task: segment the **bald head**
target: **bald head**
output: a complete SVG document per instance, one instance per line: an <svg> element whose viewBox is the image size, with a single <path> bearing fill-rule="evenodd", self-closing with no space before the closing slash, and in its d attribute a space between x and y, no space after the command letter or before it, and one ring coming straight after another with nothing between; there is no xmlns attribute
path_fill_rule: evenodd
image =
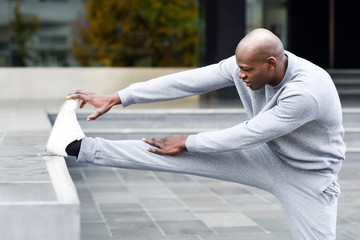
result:
<svg viewBox="0 0 360 240"><path fill-rule="evenodd" d="M249 58L255 61L265 61L269 57L274 57L278 59L276 60L282 61L282 58L285 58L285 55L283 45L280 39L274 34L270 31L265 29L259 28L261 29L256 29L252 31L243 38L239 43L236 49L236 56L237 60L241 60L242 61L246 59L248 62Z"/></svg>
<svg viewBox="0 0 360 240"><path fill-rule="evenodd" d="M287 67L287 58L284 51L283 45L279 38L271 32L265 29L256 29L245 36L239 43L236 49L236 62L239 67L239 78L243 80L253 91L261 88L268 84L271 86L275 86L280 83L285 75Z"/></svg>

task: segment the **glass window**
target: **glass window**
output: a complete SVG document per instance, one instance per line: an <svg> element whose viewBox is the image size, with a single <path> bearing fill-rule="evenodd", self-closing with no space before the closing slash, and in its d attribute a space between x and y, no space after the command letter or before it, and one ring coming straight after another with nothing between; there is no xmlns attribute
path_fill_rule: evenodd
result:
<svg viewBox="0 0 360 240"><path fill-rule="evenodd" d="M8 42L0 41L0 50L6 50L8 47Z"/></svg>
<svg viewBox="0 0 360 240"><path fill-rule="evenodd" d="M41 2L65 2L68 0L38 0Z"/></svg>
<svg viewBox="0 0 360 240"><path fill-rule="evenodd" d="M40 36L39 38L40 44L46 44L55 45L59 45L66 44L67 42L67 37L65 36Z"/></svg>
<svg viewBox="0 0 360 240"><path fill-rule="evenodd" d="M285 48L287 48L287 5L287 0L246 0L246 33L247 33L256 28L262 27L270 30L274 33L281 39L283 43Z"/></svg>
<svg viewBox="0 0 360 240"><path fill-rule="evenodd" d="M0 56L0 65L1 67L6 66L7 66L7 58L3 56Z"/></svg>
<svg viewBox="0 0 360 240"><path fill-rule="evenodd" d="M40 52L39 54L40 60L39 65L42 66L68 66L67 60L67 56L65 52L59 51L48 51L46 52Z"/></svg>

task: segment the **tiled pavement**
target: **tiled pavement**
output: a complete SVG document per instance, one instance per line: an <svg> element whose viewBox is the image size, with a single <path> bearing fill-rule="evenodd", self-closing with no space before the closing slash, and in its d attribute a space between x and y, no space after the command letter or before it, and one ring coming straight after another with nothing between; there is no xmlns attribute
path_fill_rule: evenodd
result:
<svg viewBox="0 0 360 240"><path fill-rule="evenodd" d="M82 240L108 240L113 239L140 240L220 240L247 239L251 240L290 239L288 227L284 214L279 203L272 195L257 189L236 184L187 175L129 170L74 164L73 159L67 159L70 172L77 188L81 203ZM50 125L44 124L45 112L56 112L61 103L57 102L50 107L48 102L21 102L0 102L2 111L0 121L0 152L9 156L16 156L13 162L1 160L1 173L11 174L11 169L16 170L15 178L33 179L33 170L45 175L45 169L34 169L31 164L32 159L42 160L36 157L42 150L48 135ZM350 150L339 177L342 190L339 203L338 220L338 239L343 240L360 239L360 162L359 139L360 109L352 108L345 115L346 141ZM115 121L109 122L105 117L95 121L96 127L83 123L88 135L110 138L139 138L146 128L150 136L157 132L166 135L174 131L179 131L184 121L169 124L169 119L157 116L155 120L142 110L142 117L135 118L124 115L122 110L113 114L106 114ZM196 126L196 122L191 122L191 126L185 126L187 132L212 128L211 124L203 124ZM234 124L229 116L223 115L223 120L217 120L217 127ZM135 119L150 121L140 128ZM204 123L208 123L215 118L199 114L205 119ZM135 133L130 130L138 129ZM190 114L196 115L196 111Z"/></svg>
<svg viewBox="0 0 360 240"><path fill-rule="evenodd" d="M185 175L155 172L148 172L99 167L74 167L69 170L76 184L82 205L81 215L82 219L82 239L177 239L181 240L202 239L216 240L237 239L290 239L286 220L279 204L271 195L256 189L235 184Z"/></svg>
<svg viewBox="0 0 360 240"><path fill-rule="evenodd" d="M69 170L78 190L81 203L82 233L82 240L103 240L114 239L137 240L235 240L246 239L273 240L291 239L287 222L283 211L277 199L264 191L242 185L199 177L179 174L118 169L80 164L74 163L74 159L68 157ZM360 239L360 153L353 151L348 154L339 179L342 189L339 202L338 223L338 240L349 240ZM140 135L131 133L131 129L116 133L116 125L108 119L127 119L126 115L119 116L115 114L101 120L104 122L89 127L88 123L81 121L89 136L102 136L108 138L132 138L139 139ZM154 115L146 116L146 112L138 123L134 120L136 116L128 117L133 127L145 129ZM163 129L168 129L161 134L168 135L169 126L181 127L180 121L175 124L170 124L171 116L161 120ZM360 114L352 116L347 115L345 119L353 119L346 124L349 129L356 130L357 120ZM349 139L351 148L356 149L357 144L356 135ZM227 116L225 121L231 124L232 119ZM198 128L210 128L210 125L198 126ZM124 122L117 123L124 126ZM84 120L84 115L79 117ZM215 121L219 124L223 121Z"/></svg>

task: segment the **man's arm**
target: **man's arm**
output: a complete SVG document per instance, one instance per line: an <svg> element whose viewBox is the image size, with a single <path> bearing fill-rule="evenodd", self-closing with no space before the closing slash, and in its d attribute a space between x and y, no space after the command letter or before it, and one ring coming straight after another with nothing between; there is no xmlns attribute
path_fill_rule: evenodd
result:
<svg viewBox="0 0 360 240"><path fill-rule="evenodd" d="M241 123L233 127L217 131L206 132L188 136L186 144L187 150L190 152L222 152L253 147L262 143L268 142L285 135L293 131L306 123L316 119L319 113L319 108L315 99L309 94L303 91L297 91L291 90L283 93L279 98L277 104L272 108L266 111L260 113L253 118L246 122Z"/></svg>
<svg viewBox="0 0 360 240"><path fill-rule="evenodd" d="M233 56L224 60L219 63L200 68L167 75L144 82L136 83L116 93L105 95L87 92L88 91L79 90L72 92L67 96L67 99L80 99L83 101L81 109L87 102L95 108L95 112L86 119L89 121L95 119L109 111L113 105L121 104L125 107L132 104L163 101L187 97L193 95L197 95L228 86L234 85L232 77L233 72L237 69L235 58Z"/></svg>
<svg viewBox="0 0 360 240"><path fill-rule="evenodd" d="M135 104L165 101L182 98L195 95L198 95L218 89L234 85L233 75L237 68L235 57L231 57L218 63L199 68L180 72L156 78L143 82L135 83L124 89L118 92L124 107Z"/></svg>

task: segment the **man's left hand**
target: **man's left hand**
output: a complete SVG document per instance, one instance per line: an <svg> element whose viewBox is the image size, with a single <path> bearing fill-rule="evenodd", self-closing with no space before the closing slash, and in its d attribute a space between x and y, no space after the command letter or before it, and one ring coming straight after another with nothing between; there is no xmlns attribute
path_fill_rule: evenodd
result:
<svg viewBox="0 0 360 240"><path fill-rule="evenodd" d="M156 138L146 139L144 138L141 140L157 148L146 148L147 151L157 154L164 155L174 155L178 154L187 150L186 148L186 144L187 136L179 135L173 135L173 136L162 138Z"/></svg>

